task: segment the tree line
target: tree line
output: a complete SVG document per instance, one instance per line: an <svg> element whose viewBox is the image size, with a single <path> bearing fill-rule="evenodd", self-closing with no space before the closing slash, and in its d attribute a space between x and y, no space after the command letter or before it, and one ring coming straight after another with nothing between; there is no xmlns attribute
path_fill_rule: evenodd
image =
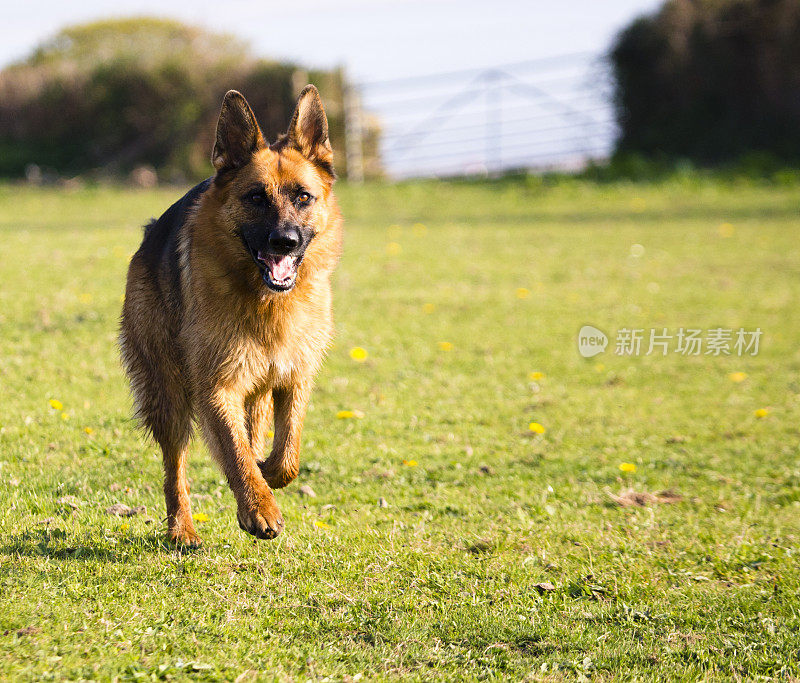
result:
<svg viewBox="0 0 800 683"><path fill-rule="evenodd" d="M687 159L702 165L713 166L756 155L782 163L800 162L800 2L796 0L667 0L655 14L638 18L619 34L610 52L614 84L614 104L620 132L617 154L637 153L650 158Z"/></svg>
<svg viewBox="0 0 800 683"><path fill-rule="evenodd" d="M294 64L274 62L254 57L246 44L236 38L163 19L141 18L104 21L66 28L37 48L27 59L0 71L0 176L22 176L31 165L57 175L92 174L118 176L143 165L156 169L159 179L178 181L200 178L211 173L209 158L222 95L231 88L239 90L248 98L268 139L273 139L286 130L300 87L311 81L320 89L328 112L331 142L337 154L337 170L345 175L344 74L339 70L305 70Z"/></svg>

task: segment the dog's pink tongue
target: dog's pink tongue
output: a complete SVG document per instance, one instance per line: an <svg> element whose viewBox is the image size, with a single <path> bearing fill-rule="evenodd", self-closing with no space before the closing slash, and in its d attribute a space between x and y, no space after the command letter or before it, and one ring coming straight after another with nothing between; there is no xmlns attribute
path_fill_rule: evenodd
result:
<svg viewBox="0 0 800 683"><path fill-rule="evenodd" d="M273 280L280 281L285 280L291 277L293 273L294 257L290 256L281 256L277 257L273 257L274 259L271 264L270 270Z"/></svg>

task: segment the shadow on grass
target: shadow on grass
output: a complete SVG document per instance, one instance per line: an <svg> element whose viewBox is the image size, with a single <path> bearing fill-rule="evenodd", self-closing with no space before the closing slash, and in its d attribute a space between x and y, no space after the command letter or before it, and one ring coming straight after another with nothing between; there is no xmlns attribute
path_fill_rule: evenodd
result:
<svg viewBox="0 0 800 683"><path fill-rule="evenodd" d="M0 555L65 560L118 562L130 560L131 556L140 553L194 554L201 550L184 546L177 548L167 540L162 533L155 531L144 535L127 537L117 540L116 545L108 539L103 539L94 544L83 542L73 542L79 539L69 537L66 532L56 529L37 529L30 530L8 537L0 547Z"/></svg>

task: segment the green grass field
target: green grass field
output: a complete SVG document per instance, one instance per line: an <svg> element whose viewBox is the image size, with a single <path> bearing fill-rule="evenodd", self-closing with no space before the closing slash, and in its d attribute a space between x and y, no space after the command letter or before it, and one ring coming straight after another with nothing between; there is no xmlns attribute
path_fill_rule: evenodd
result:
<svg viewBox="0 0 800 683"><path fill-rule="evenodd" d="M237 528L233 497L199 440L193 444L189 475L203 549L180 553L165 545L159 452L136 431L115 342L125 271L146 219L160 214L184 190L132 191L105 188L73 191L0 186L0 406L0 679L140 680L599 679L800 677L800 249L797 187L690 178L646 185L528 180L480 184L421 183L338 188L346 222L346 250L335 280L336 343L319 377L306 425L300 478L277 496L288 528L276 542L255 541ZM652 329L762 329L759 355L645 355ZM593 324L609 335L607 352L587 360L577 353L577 329ZM646 330L640 356L615 355L616 333L624 327ZM672 497L623 508L631 489L640 495L671 491ZM147 510L127 519L105 513L115 502ZM363 363L349 357L354 346L368 351ZM312 486L315 498L298 495L300 485Z"/></svg>

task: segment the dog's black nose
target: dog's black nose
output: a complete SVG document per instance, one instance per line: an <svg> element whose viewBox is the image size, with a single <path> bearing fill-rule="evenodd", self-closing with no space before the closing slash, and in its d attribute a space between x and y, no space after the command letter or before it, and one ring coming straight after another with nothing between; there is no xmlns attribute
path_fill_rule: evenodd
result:
<svg viewBox="0 0 800 683"><path fill-rule="evenodd" d="M285 254L289 254L300 246L301 242L301 236L299 231L295 228L278 228L271 232L268 239L270 249L275 253Z"/></svg>

